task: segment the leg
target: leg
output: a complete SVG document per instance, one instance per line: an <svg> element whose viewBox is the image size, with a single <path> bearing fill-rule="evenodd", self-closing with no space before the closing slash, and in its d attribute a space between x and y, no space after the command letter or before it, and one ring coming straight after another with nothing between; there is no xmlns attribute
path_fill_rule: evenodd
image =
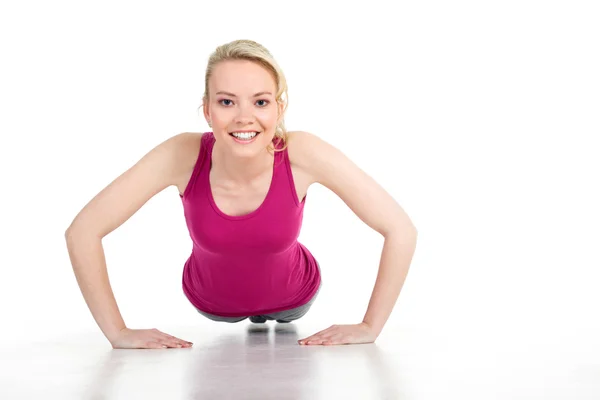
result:
<svg viewBox="0 0 600 400"><path fill-rule="evenodd" d="M268 320L264 317L265 316L259 315L255 316L250 316L249 318L252 323L264 323Z"/></svg>
<svg viewBox="0 0 600 400"><path fill-rule="evenodd" d="M218 316L206 313L197 309L198 312L204 316L214 321L220 322L235 323L242 321L249 317L246 316L242 317L226 317Z"/></svg>

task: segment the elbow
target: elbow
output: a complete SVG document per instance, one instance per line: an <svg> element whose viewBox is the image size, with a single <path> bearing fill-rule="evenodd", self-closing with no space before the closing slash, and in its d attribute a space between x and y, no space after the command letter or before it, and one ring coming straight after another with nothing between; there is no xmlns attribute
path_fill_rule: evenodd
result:
<svg viewBox="0 0 600 400"><path fill-rule="evenodd" d="M74 237L75 235L75 228L73 223L71 223L67 228L64 233L65 239L68 240Z"/></svg>
<svg viewBox="0 0 600 400"><path fill-rule="evenodd" d="M73 242L75 239L80 238L84 236L88 236L88 232L71 224L65 231L64 236L67 243L67 245Z"/></svg>
<svg viewBox="0 0 600 400"><path fill-rule="evenodd" d="M75 231L72 226L70 226L65 230L64 237L67 244L67 247L71 245L73 241L73 240L77 235L75 232Z"/></svg>
<svg viewBox="0 0 600 400"><path fill-rule="evenodd" d="M98 231L89 227L84 227L80 224L71 224L66 230L64 234L67 245L83 240L96 239L102 240L105 235L99 234Z"/></svg>
<svg viewBox="0 0 600 400"><path fill-rule="evenodd" d="M406 241L416 241L418 236L418 232L416 228L412 224L408 226L404 225L396 226L388 230L384 235L384 237L398 238L399 240Z"/></svg>

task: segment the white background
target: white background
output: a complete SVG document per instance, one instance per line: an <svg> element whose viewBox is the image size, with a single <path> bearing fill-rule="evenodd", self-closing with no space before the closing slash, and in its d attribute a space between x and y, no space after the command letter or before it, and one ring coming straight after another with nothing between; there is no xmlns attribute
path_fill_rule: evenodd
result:
<svg viewBox="0 0 600 400"><path fill-rule="evenodd" d="M598 360L600 290L598 155L600 97L599 14L591 1L407 2L396 5L315 2L147 2L14 2L0 6L0 163L2 178L0 217L0 338L7 344L55 338L74 332L102 335L85 304L69 261L63 233L77 213L93 196L164 139L185 131L208 132L200 107L207 57L217 46L235 39L252 39L266 46L280 63L288 79L290 104L286 117L287 129L311 131L340 149L385 188L406 211L419 231L418 246L405 284L387 327L415 327L456 334L495 334L489 345L511 347L527 334L552 347L557 357L577 352ZM177 191L173 186L151 199L138 213L103 240L112 287L127 326L137 329L181 325L210 329L215 322L203 318L190 306L181 289L182 267L192 248ZM307 318L330 324L357 323L363 319L376 276L384 239L357 218L333 192L315 184L309 189L300 239L320 262L325 285Z"/></svg>

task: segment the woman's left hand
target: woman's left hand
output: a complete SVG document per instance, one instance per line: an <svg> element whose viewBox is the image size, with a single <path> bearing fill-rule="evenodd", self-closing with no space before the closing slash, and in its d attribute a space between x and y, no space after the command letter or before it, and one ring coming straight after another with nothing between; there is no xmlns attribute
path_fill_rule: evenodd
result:
<svg viewBox="0 0 600 400"><path fill-rule="evenodd" d="M377 337L370 326L363 322L359 324L345 325L334 325L326 329L304 339L297 341L301 345L334 345L353 344L370 343L374 342Z"/></svg>

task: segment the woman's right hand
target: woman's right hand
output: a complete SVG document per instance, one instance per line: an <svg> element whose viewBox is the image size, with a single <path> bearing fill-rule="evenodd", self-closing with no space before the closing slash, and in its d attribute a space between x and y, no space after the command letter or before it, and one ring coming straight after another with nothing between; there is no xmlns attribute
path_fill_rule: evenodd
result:
<svg viewBox="0 0 600 400"><path fill-rule="evenodd" d="M185 341L162 332L156 329L135 329L123 328L116 336L109 341L114 349L150 349L173 348L184 348L191 347L193 343Z"/></svg>

